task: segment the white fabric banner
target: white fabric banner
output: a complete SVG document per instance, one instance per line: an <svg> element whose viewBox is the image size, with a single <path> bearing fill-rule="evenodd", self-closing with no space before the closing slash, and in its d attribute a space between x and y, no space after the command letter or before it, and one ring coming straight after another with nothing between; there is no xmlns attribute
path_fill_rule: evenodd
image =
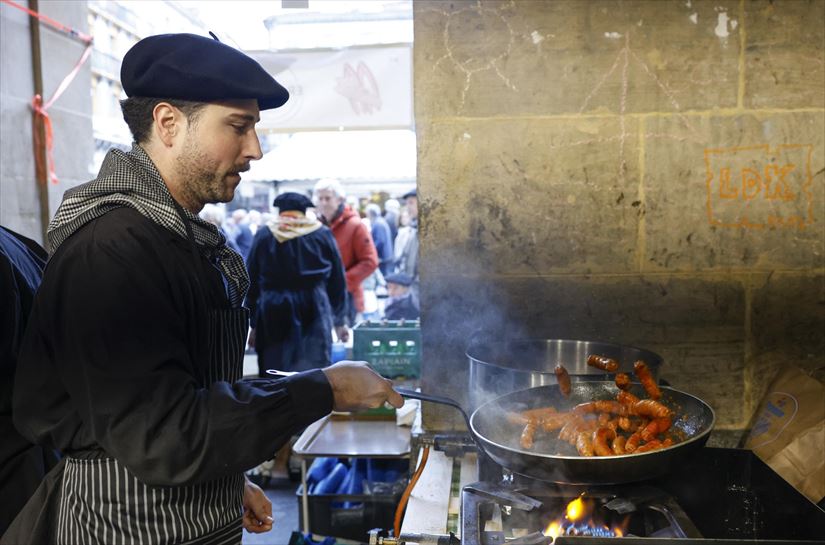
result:
<svg viewBox="0 0 825 545"><path fill-rule="evenodd" d="M356 47L340 50L279 52L263 51L245 52L255 59L290 92L290 100L280 108L262 112L258 132L294 132L306 130L377 129L413 128L411 44L398 45L367 47Z"/></svg>

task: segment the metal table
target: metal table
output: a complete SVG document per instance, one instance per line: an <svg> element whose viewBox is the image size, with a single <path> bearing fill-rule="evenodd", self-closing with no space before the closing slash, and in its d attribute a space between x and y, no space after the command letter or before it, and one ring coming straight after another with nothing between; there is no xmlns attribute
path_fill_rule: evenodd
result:
<svg viewBox="0 0 825 545"><path fill-rule="evenodd" d="M375 458L410 458L410 441L411 431L409 427L397 425L395 419L369 417L347 414L333 413L310 425L301 435L293 447L293 454L301 460L301 466L303 533L310 533L307 476L307 460L322 457Z"/></svg>

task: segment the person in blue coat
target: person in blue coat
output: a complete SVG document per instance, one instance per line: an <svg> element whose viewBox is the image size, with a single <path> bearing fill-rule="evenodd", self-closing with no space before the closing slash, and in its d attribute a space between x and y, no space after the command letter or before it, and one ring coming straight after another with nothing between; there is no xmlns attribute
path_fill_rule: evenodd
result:
<svg viewBox="0 0 825 545"><path fill-rule="evenodd" d="M52 451L33 444L19 433L12 423L12 390L20 346L35 294L41 280L47 257L46 251L33 240L0 226L0 435L3 439L0 443L0 535L4 534L11 522L37 488L45 474L57 461L57 455Z"/></svg>
<svg viewBox="0 0 825 545"><path fill-rule="evenodd" d="M266 370L300 371L328 366L331 362L332 328L341 336L345 327L346 282L341 258L331 231L316 219L307 217L305 211L313 204L306 196L290 192L278 196L272 204L279 209L279 215L256 232L247 262L250 282L246 303L251 312L251 331L249 343L257 351L260 376L266 376Z"/></svg>
<svg viewBox="0 0 825 545"><path fill-rule="evenodd" d="M366 210L371 226L371 233L379 259L379 268L384 276L390 272L390 268L394 261L394 254L393 241L390 228L387 222L381 215L380 207L376 204L372 203L366 206Z"/></svg>

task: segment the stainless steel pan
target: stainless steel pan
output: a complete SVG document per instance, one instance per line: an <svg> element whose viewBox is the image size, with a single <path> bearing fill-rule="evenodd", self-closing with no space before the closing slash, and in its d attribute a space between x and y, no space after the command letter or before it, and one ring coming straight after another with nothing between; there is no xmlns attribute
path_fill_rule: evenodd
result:
<svg viewBox="0 0 825 545"><path fill-rule="evenodd" d="M509 393L483 404L468 417L465 411L452 399L399 389L402 396L450 405L462 411L471 433L479 448L500 465L516 473L546 481L573 484L614 484L644 480L676 470L695 450L704 446L715 423L715 414L707 404L692 395L662 386L662 401L676 412L672 427L686 438L671 447L639 454L603 457L582 457L566 442L557 439L557 432L537 432L534 447L528 451L520 447L521 428L507 421L506 413L552 405L561 411L567 410L579 403L603 399L615 399L618 390L613 382L573 382L570 397L561 396L558 385L542 386ZM634 384L631 391L641 397L645 397L640 385Z"/></svg>

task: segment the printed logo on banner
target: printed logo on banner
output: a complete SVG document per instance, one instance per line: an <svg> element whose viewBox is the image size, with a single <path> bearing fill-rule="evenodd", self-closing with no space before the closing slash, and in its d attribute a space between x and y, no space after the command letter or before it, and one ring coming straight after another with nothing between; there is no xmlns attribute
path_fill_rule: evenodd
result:
<svg viewBox="0 0 825 545"><path fill-rule="evenodd" d="M348 99L353 110L358 115L371 114L375 111L380 111L382 104L378 84L374 75L364 62L358 62L356 70L349 62L344 64L342 77L338 78L335 91Z"/></svg>

